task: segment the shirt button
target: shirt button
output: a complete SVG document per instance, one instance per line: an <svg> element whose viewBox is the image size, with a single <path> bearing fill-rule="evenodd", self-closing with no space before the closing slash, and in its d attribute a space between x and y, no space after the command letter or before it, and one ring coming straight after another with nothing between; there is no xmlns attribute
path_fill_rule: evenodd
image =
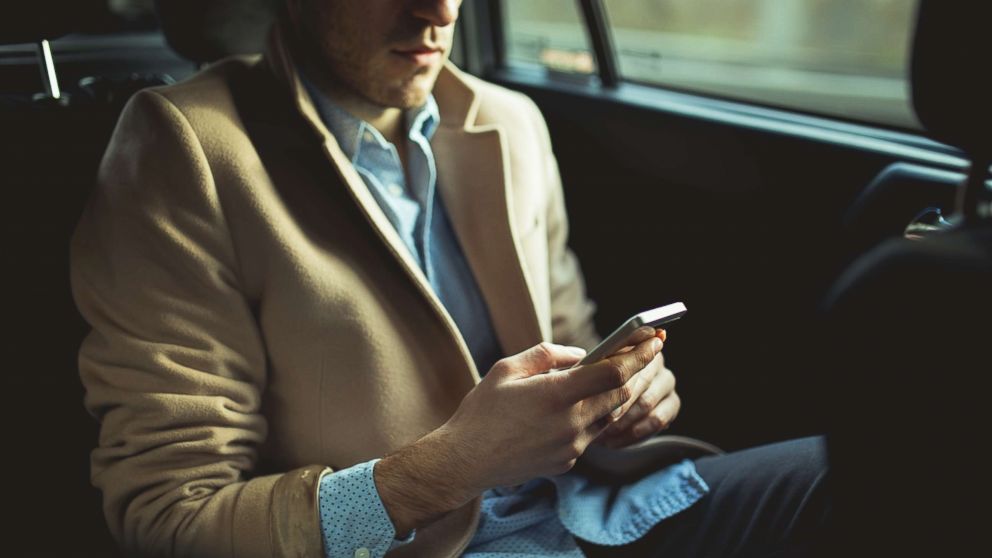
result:
<svg viewBox="0 0 992 558"><path fill-rule="evenodd" d="M403 187L396 183L392 183L387 186L387 191L392 195L398 197L402 195L404 191Z"/></svg>
<svg viewBox="0 0 992 558"><path fill-rule="evenodd" d="M363 547L356 550L354 554L354 558L370 558L370 551L366 548Z"/></svg>
<svg viewBox="0 0 992 558"><path fill-rule="evenodd" d="M374 138L371 132L369 131L365 131L363 137L365 141L369 142L373 142Z"/></svg>

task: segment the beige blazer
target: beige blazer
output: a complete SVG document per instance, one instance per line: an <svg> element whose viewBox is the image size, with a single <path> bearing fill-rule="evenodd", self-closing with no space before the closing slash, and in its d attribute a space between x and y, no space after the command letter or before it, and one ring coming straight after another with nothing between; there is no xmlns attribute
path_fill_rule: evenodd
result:
<svg viewBox="0 0 992 558"><path fill-rule="evenodd" d="M113 535L130 554L226 557L322 556L316 489L321 476L405 447L446 421L480 377L459 331L369 191L320 119L300 82L288 51L275 34L266 56L222 61L181 84L139 92L125 109L102 164L97 187L71 242L71 277L75 300L93 329L81 346L79 364L88 408L102 423L98 448L92 453L92 481L104 494L104 512ZM545 124L536 106L527 97L468 76L448 63L434 89L442 120L431 143L437 159L439 190L488 307L503 351L511 355L544 340L590 347L597 340L578 264L566 246L567 224L559 176ZM464 549L477 527L479 498L418 532L415 542L394 552L398 556L454 557Z"/></svg>

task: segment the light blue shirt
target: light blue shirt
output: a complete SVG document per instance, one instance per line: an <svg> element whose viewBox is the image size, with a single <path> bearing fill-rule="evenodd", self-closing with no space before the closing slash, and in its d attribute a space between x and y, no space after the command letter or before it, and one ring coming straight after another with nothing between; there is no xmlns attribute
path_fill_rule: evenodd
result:
<svg viewBox="0 0 992 558"><path fill-rule="evenodd" d="M305 81L321 116L410 251L464 337L482 375L502 356L487 308L436 191L437 177L430 141L441 117L432 95L423 106L406 113L409 184L396 149L374 127L342 110ZM709 490L688 459L627 485L600 485L577 473L534 479L518 488L496 488L484 492L479 526L464 555L471 558L534 556L583 557L574 537L603 545L620 545L636 541L660 521L691 506ZM415 540L416 530L400 541L375 487L373 472L378 458L324 476L319 486L319 510L326 557L382 556L389 550Z"/></svg>

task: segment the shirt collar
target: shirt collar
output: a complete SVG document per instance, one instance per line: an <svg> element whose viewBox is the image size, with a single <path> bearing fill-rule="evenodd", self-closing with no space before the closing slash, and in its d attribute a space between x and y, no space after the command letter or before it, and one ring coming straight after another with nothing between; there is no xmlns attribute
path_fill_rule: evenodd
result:
<svg viewBox="0 0 992 558"><path fill-rule="evenodd" d="M315 86L305 75L301 74L301 79L316 107L321 119L337 140L343 152L353 163L361 145L371 143L383 148L390 144L375 127L349 113L335 103ZM412 140L417 140L419 135L429 141L440 123L439 108L432 93L423 105L407 111L405 115L405 123L408 124L407 137Z"/></svg>

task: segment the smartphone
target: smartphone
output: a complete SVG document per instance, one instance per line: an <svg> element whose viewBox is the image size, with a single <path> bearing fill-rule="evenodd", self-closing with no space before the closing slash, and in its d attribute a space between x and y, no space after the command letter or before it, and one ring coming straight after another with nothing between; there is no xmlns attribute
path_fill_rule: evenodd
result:
<svg viewBox="0 0 992 558"><path fill-rule="evenodd" d="M584 357L576 366L588 364L602 360L614 354L628 344L630 336L638 329L645 326L649 326L657 328L680 318L687 312L686 306L680 302L671 304L636 314L618 328Z"/></svg>

